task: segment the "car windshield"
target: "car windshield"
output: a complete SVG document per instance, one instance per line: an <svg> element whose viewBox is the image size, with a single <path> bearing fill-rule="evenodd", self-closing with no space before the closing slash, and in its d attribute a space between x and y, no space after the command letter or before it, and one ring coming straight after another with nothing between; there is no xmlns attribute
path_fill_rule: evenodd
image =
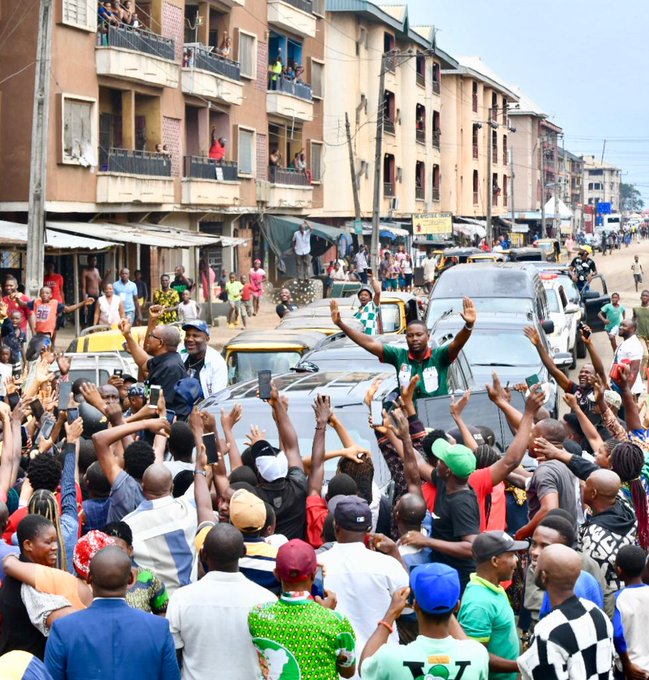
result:
<svg viewBox="0 0 649 680"><path fill-rule="evenodd" d="M475 330L470 341L463 347L468 363L472 366L531 366L539 364L539 357L537 351L521 331L510 331L504 330L485 331Z"/></svg>
<svg viewBox="0 0 649 680"><path fill-rule="evenodd" d="M381 316L383 327L383 333L393 333L399 330L401 325L400 320L400 310L399 305L393 304L383 304L381 307Z"/></svg>
<svg viewBox="0 0 649 680"><path fill-rule="evenodd" d="M233 352L228 359L228 376L230 384L257 378L259 370L270 370L273 374L286 373L298 363L301 357L300 353L296 351L282 352L270 351L264 352Z"/></svg>
<svg viewBox="0 0 649 680"><path fill-rule="evenodd" d="M532 300L527 298L512 298L514 297L503 298L487 297L489 298L471 297L478 311L506 313L528 314L533 311ZM430 329L440 317L446 312L450 311L457 314L463 310L463 297L456 298L431 299L428 305L427 316L427 324Z"/></svg>
<svg viewBox="0 0 649 680"><path fill-rule="evenodd" d="M553 289L546 289L546 296L548 301L549 309L549 313L559 313L562 311L562 307L560 299L557 290L552 288Z"/></svg>

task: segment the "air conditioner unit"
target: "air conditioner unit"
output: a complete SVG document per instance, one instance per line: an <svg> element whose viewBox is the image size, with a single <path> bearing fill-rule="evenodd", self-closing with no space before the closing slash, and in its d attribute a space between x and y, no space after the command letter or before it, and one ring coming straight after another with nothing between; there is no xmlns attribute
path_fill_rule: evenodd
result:
<svg viewBox="0 0 649 680"><path fill-rule="evenodd" d="M399 209L399 197L394 197L390 198L389 207L390 205L390 211L395 211Z"/></svg>

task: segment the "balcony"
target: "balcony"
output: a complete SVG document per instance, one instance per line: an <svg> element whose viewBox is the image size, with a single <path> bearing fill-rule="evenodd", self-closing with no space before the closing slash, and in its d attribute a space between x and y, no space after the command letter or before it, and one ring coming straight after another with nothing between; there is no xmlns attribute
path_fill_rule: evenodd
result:
<svg viewBox="0 0 649 680"><path fill-rule="evenodd" d="M436 202L440 202L440 187L434 186L432 189L432 200ZM475 197L475 193L474 196L474 203L476 202Z"/></svg>
<svg viewBox="0 0 649 680"><path fill-rule="evenodd" d="M475 143L474 143L472 147L472 158L474 159L478 159L479 157L479 145Z"/></svg>
<svg viewBox="0 0 649 680"><path fill-rule="evenodd" d="M395 195L395 188L394 183L390 182L384 182L384 186L383 195L386 197L394 197Z"/></svg>
<svg viewBox="0 0 649 680"><path fill-rule="evenodd" d="M279 26L289 32L314 38L316 37L316 18L313 12L313 3L309 0L268 0L267 13L267 19L268 23Z"/></svg>
<svg viewBox="0 0 649 680"><path fill-rule="evenodd" d="M416 200L424 200L425 198L425 189L422 187L415 187L415 196Z"/></svg>
<svg viewBox="0 0 649 680"><path fill-rule="evenodd" d="M426 138L425 130L421 129L416 129L416 141L422 144L425 144Z"/></svg>
<svg viewBox="0 0 649 680"><path fill-rule="evenodd" d="M495 164L499 163L498 162L498 150L496 146L492 146L492 162Z"/></svg>
<svg viewBox="0 0 649 680"><path fill-rule="evenodd" d="M219 163L213 159L194 156L185 156L183 160L184 176L182 182L182 203L190 205L213 206L235 206L239 204L240 198L240 183L238 179L238 163L223 161Z"/></svg>
<svg viewBox="0 0 649 680"><path fill-rule="evenodd" d="M478 96L474 94L473 96L472 94L472 111L476 113L478 112Z"/></svg>
<svg viewBox="0 0 649 680"><path fill-rule="evenodd" d="M243 86L240 80L240 70L239 63L212 53L202 46L190 44L184 47L183 66L181 76L181 86L184 94L194 95L227 104L240 105L243 100Z"/></svg>
<svg viewBox="0 0 649 680"><path fill-rule="evenodd" d="M432 89L435 94L440 94L441 89L440 82L439 80L433 80L432 83Z"/></svg>
<svg viewBox="0 0 649 680"><path fill-rule="evenodd" d="M440 145L441 131L439 130L433 130L433 147L437 149L440 149Z"/></svg>
<svg viewBox="0 0 649 680"><path fill-rule="evenodd" d="M383 123L384 129L385 132L392 135L395 135L395 124L393 120L388 118L386 118Z"/></svg>
<svg viewBox="0 0 649 680"><path fill-rule="evenodd" d="M312 207L313 195L313 190L306 173L288 168L269 167L269 181L257 181L257 201L264 203L270 208L282 208L307 209Z"/></svg>
<svg viewBox="0 0 649 680"><path fill-rule="evenodd" d="M266 112L292 120L296 119L303 122L309 122L313 120L313 114L312 91L310 86L304 83L280 77L275 81L270 81L266 99Z"/></svg>
<svg viewBox="0 0 649 680"><path fill-rule="evenodd" d="M97 74L162 87L178 88L180 68L175 61L175 45L174 41L145 30L135 30L126 26L117 26L109 25L106 31L97 31L96 64Z"/></svg>
<svg viewBox="0 0 649 680"><path fill-rule="evenodd" d="M99 171L97 175L97 203L174 204L174 187L171 175L171 157L162 154L111 148L99 150Z"/></svg>

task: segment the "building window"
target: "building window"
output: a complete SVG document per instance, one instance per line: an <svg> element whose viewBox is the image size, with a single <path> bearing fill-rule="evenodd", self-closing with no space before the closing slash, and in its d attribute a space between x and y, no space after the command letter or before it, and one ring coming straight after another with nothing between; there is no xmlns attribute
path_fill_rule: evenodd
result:
<svg viewBox="0 0 649 680"><path fill-rule="evenodd" d="M63 0L62 5L62 23L77 28L90 31L96 31L97 4L92 0Z"/></svg>
<svg viewBox="0 0 649 680"><path fill-rule="evenodd" d="M415 194L416 200L425 200L425 166L424 162L418 161L416 163L415 182L416 180Z"/></svg>
<svg viewBox="0 0 649 680"><path fill-rule="evenodd" d="M384 93L384 128L386 132L395 135L396 104L394 93L387 90Z"/></svg>
<svg viewBox="0 0 649 680"><path fill-rule="evenodd" d="M503 206L507 206L508 204L508 198L509 182L508 177L505 173L502 180L503 182L502 188L503 202Z"/></svg>
<svg viewBox="0 0 649 680"><path fill-rule="evenodd" d="M238 53L240 65L240 75L245 78L252 79L256 78L256 45L257 41L256 36L240 32L239 35L239 49Z"/></svg>
<svg viewBox="0 0 649 680"><path fill-rule="evenodd" d="M395 172L396 166L394 154L385 154L383 164L384 197L393 197L395 194L395 180L396 176Z"/></svg>
<svg viewBox="0 0 649 680"><path fill-rule="evenodd" d="M441 127L441 116L439 111L433 111L432 128L432 143L434 148L440 149Z"/></svg>
<svg viewBox="0 0 649 680"><path fill-rule="evenodd" d="M384 35L384 51L385 55L390 54L395 48L395 39L393 35L389 33L385 32ZM396 58L393 56L385 56L385 67L387 71L394 72L396 65Z"/></svg>
<svg viewBox="0 0 649 680"><path fill-rule="evenodd" d="M473 174L472 184L473 188L473 204L478 206L479 200L479 178L478 171L474 169Z"/></svg>
<svg viewBox="0 0 649 680"><path fill-rule="evenodd" d="M421 104L416 104L415 112L416 122L415 128L416 136L416 141L420 143L425 144L426 136L426 111L425 107Z"/></svg>
<svg viewBox="0 0 649 680"><path fill-rule="evenodd" d="M311 82L312 94L314 98L324 98L324 63L311 59Z"/></svg>
<svg viewBox="0 0 649 680"><path fill-rule="evenodd" d="M434 93L439 94L441 89L440 84L440 75L441 71L440 66L437 62L434 62L432 68L432 87Z"/></svg>
<svg viewBox="0 0 649 680"><path fill-rule="evenodd" d="M433 165L432 180L432 197L433 201L440 201L440 191L441 181L440 166L436 164Z"/></svg>
<svg viewBox="0 0 649 680"><path fill-rule="evenodd" d="M474 123L472 127L472 155L473 159L479 159L479 131L482 125Z"/></svg>
<svg viewBox="0 0 649 680"><path fill-rule="evenodd" d="M240 175L252 176L254 172L255 154L255 131L250 129L240 128L238 132L238 170Z"/></svg>
<svg viewBox="0 0 649 680"><path fill-rule="evenodd" d="M478 113L478 84L475 80L472 83L472 111Z"/></svg>
<svg viewBox="0 0 649 680"><path fill-rule="evenodd" d="M507 126L507 118L508 106L507 99L504 95L502 98L502 123Z"/></svg>
<svg viewBox="0 0 649 680"><path fill-rule="evenodd" d="M498 163L498 148L497 131L493 129L492 134L492 159L493 163Z"/></svg>
<svg viewBox="0 0 649 680"><path fill-rule="evenodd" d="M93 144L93 132L92 128L94 101L80 100L63 98L63 150L62 159L63 163L77 164L86 167L97 164L94 160L95 150L95 144Z"/></svg>
<svg viewBox="0 0 649 680"><path fill-rule="evenodd" d="M503 135L503 157L502 161L505 166L509 163L508 146L508 139L507 135Z"/></svg>
<svg viewBox="0 0 649 680"><path fill-rule="evenodd" d="M310 167L311 171L311 179L312 183L320 183L322 179L322 167L323 143L311 141Z"/></svg>
<svg viewBox="0 0 649 680"><path fill-rule="evenodd" d="M494 92L492 93L491 114L491 119L495 121L497 120L498 102L498 95Z"/></svg>
<svg viewBox="0 0 649 680"><path fill-rule="evenodd" d="M416 58L416 81L418 86L425 87L426 81L426 60L425 55L418 51Z"/></svg>

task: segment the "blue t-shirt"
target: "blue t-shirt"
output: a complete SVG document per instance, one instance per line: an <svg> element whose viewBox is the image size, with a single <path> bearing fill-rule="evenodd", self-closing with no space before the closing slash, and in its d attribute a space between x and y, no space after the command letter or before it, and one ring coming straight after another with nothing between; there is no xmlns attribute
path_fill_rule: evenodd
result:
<svg viewBox="0 0 649 680"><path fill-rule="evenodd" d="M582 598L592 602L603 609L603 595L601 587L595 578L589 573L582 570L578 579L575 585L575 594L578 598ZM539 620L544 617L552 611L552 608L547 591L544 595L543 603L540 611Z"/></svg>
<svg viewBox="0 0 649 680"><path fill-rule="evenodd" d="M135 311L135 306L134 297L137 297L137 287L135 283L129 280L125 285L120 279L113 284L114 291L121 299L124 305L124 313Z"/></svg>

